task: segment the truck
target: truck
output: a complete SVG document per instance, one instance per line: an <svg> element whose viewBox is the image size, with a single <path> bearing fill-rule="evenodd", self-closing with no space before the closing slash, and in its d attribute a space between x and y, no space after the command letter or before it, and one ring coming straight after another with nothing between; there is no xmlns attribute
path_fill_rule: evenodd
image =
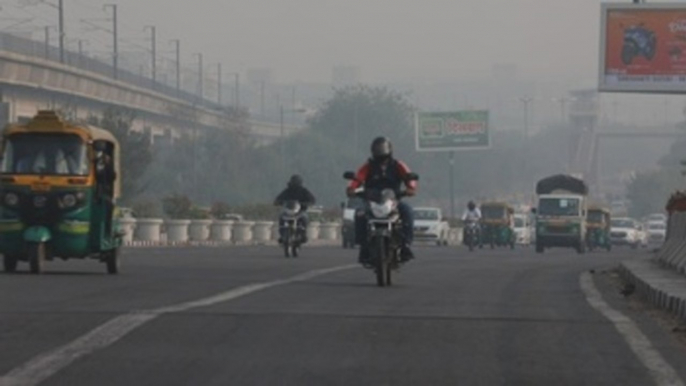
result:
<svg viewBox="0 0 686 386"><path fill-rule="evenodd" d="M536 253L543 253L547 248L558 247L574 248L580 254L586 253L586 218L588 187L582 179L569 175L559 174L542 179L536 184L537 206L531 210L535 213Z"/></svg>

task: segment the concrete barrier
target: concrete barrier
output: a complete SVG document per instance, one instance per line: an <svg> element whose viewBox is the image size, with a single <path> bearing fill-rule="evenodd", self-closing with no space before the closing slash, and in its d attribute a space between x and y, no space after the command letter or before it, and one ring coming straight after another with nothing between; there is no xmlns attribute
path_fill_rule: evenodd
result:
<svg viewBox="0 0 686 386"><path fill-rule="evenodd" d="M656 257L657 262L664 267L672 269L682 274L686 274L686 197L683 193L677 192L670 199L667 205L667 209L669 213L667 228L667 236Z"/></svg>
<svg viewBox="0 0 686 386"><path fill-rule="evenodd" d="M259 221L254 223L253 230L253 241L261 243L265 243L270 241L272 237L272 228L274 223L270 221Z"/></svg>
<svg viewBox="0 0 686 386"><path fill-rule="evenodd" d="M232 229L233 221L229 220L216 220L211 223L210 229L210 239L215 242L222 243L228 243L232 241Z"/></svg>
<svg viewBox="0 0 686 386"><path fill-rule="evenodd" d="M318 240L320 232L320 222L316 221L311 221L308 225L306 232L308 240Z"/></svg>
<svg viewBox="0 0 686 386"><path fill-rule="evenodd" d="M233 240L238 243L244 243L252 241L253 237L253 233L252 228L254 224L253 222L245 221L234 222L233 229Z"/></svg>
<svg viewBox="0 0 686 386"><path fill-rule="evenodd" d="M448 237L448 241L449 245L461 245L462 243L463 233L463 229L461 228L452 228L449 230Z"/></svg>
<svg viewBox="0 0 686 386"><path fill-rule="evenodd" d="M134 233L134 240L139 241L151 243L160 243L161 227L164 221L161 219L140 218L136 220L136 225Z"/></svg>
<svg viewBox="0 0 686 386"><path fill-rule="evenodd" d="M133 243L134 237L134 233L136 226L136 219L132 217L124 217L118 219L119 229L123 233L122 241L125 245L129 245Z"/></svg>
<svg viewBox="0 0 686 386"><path fill-rule="evenodd" d="M323 223L320 226L319 239L329 241L337 240L340 233L340 229L341 227L339 223L333 222Z"/></svg>
<svg viewBox="0 0 686 386"><path fill-rule="evenodd" d="M189 226L191 222L190 220L167 220L164 222L167 236L167 243L185 243L189 241Z"/></svg>
<svg viewBox="0 0 686 386"><path fill-rule="evenodd" d="M212 220L206 219L198 219L191 221L188 232L191 241L207 241L210 236L210 227L212 224Z"/></svg>

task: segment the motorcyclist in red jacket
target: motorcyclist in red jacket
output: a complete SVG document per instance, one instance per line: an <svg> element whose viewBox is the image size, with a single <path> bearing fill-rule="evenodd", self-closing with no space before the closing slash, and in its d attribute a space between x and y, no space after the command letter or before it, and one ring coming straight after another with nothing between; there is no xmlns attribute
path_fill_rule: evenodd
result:
<svg viewBox="0 0 686 386"><path fill-rule="evenodd" d="M370 189L393 189L398 197L403 185L405 186L404 196L410 197L415 195L418 186L416 181L410 181L405 178L410 172L409 167L401 161L393 158L392 142L387 137L376 137L371 144L371 158L358 169L355 179L351 181L347 189L348 196L354 196L357 189L363 186ZM399 201L397 206L402 223L402 232L403 245L401 249L401 259L406 262L415 257L410 248L413 238L413 214L412 207L404 201ZM360 246L359 262L365 265L369 265L369 252L367 244L367 225L365 216L355 216L355 225L356 241Z"/></svg>

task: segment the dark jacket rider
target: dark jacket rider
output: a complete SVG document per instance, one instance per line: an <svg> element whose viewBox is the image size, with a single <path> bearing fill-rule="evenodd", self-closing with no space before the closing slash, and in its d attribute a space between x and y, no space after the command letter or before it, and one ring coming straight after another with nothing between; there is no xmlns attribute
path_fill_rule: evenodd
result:
<svg viewBox="0 0 686 386"><path fill-rule="evenodd" d="M406 177L410 172L409 167L401 161L393 158L392 144L387 137L376 137L371 144L371 157L357 172L355 180L351 181L347 189L348 196L354 196L356 190L362 186L366 188L379 190L391 189L399 193L403 184L405 187L405 195L410 197L416 195L417 181L407 181ZM414 257L410 248L413 238L413 214L411 206L401 200L398 204L398 210L402 223L402 230L403 246L401 252L401 259L407 261ZM367 240L367 225L365 216L356 216L356 241L360 246L359 261L364 264L369 264Z"/></svg>
<svg viewBox="0 0 686 386"><path fill-rule="evenodd" d="M296 174L291 177L286 188L277 196L273 205L280 206L289 201L295 201L299 203L301 207L300 215L298 221L300 226L303 228L307 228L307 221L306 210L317 201L314 196L308 189L303 186L303 178L299 175ZM280 219L280 235L283 236L284 229L283 224L283 216ZM306 240L306 235L303 235L304 243ZM280 237L280 242L284 238Z"/></svg>

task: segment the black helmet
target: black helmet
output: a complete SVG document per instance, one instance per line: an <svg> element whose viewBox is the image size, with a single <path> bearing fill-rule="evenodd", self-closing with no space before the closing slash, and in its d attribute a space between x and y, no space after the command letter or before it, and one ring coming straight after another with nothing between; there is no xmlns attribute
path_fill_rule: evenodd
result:
<svg viewBox="0 0 686 386"><path fill-rule="evenodd" d="M387 159L391 157L393 152L392 145L391 141L386 137L377 137L372 141L371 147L372 159L377 161L381 161Z"/></svg>
<svg viewBox="0 0 686 386"><path fill-rule="evenodd" d="M303 184L303 179L300 175L296 174L295 174L293 175L292 175L288 183L289 186L302 186Z"/></svg>
<svg viewBox="0 0 686 386"><path fill-rule="evenodd" d="M469 210L474 210L476 206L474 202L470 200L467 206L468 206Z"/></svg>

